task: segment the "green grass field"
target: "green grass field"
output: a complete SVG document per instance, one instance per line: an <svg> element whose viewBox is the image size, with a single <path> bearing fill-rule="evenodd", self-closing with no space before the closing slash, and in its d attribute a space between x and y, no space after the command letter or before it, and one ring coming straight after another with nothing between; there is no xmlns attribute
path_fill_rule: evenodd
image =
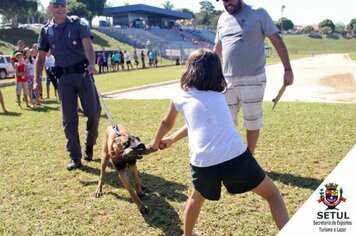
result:
<svg viewBox="0 0 356 236"><path fill-rule="evenodd" d="M100 172L100 156L101 140L105 129L109 124L103 112L100 124L98 144L95 148L95 160L79 170L68 172L65 168L69 160L65 147L64 134L62 130L60 106L55 99L46 100L41 108L19 110L15 103L15 86L0 88L4 96L6 105L12 112L8 114L0 113L0 217L0 235L177 235L181 235L185 203L192 189L189 164L187 140L183 140L169 149L146 156L137 163L142 183L150 189L148 196L143 200L150 210L148 215L142 216L132 202L128 193L119 182L117 172L111 167L107 168L106 182L103 188L105 194L100 198L93 198ZM264 125L255 155L257 160L280 189L291 217L337 164L355 144L356 125L353 117L356 117L356 104L339 104L282 102L271 112L272 102L264 102ZM206 201L195 229L205 235L275 235L277 230L270 215L267 203L252 193L232 196L223 191L221 200L217 202ZM107 100L107 104L116 122L124 124L132 134L139 136L143 142L148 143L156 131L160 118L165 114L169 100ZM109 75L96 75L96 83L101 92L105 92L158 81L178 79L181 72L181 67L168 67L142 71L115 73L119 76ZM83 140L86 118L80 116L80 135ZM183 124L183 120L180 116L176 128ZM243 130L241 124L238 129Z"/></svg>
<svg viewBox="0 0 356 236"><path fill-rule="evenodd" d="M311 38L305 35L284 35L283 38L289 53L291 59L299 59L303 57L308 57L312 55L322 54L337 53L349 53L352 60L356 61L356 39L346 39L342 38L336 39L330 39L325 37L324 35L322 39L317 39ZM281 62L276 52L271 44L269 40L266 40L266 44L272 47L272 57L267 58L267 63L274 63Z"/></svg>

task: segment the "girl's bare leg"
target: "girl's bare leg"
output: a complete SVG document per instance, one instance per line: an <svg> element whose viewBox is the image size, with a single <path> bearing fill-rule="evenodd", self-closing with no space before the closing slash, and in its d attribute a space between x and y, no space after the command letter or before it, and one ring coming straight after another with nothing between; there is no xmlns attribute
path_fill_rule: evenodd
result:
<svg viewBox="0 0 356 236"><path fill-rule="evenodd" d="M269 178L267 175L264 180L254 189L252 191L256 193L265 199L268 203L274 220L276 224L279 229L282 229L284 225L288 222L289 218L286 206L278 189L274 184Z"/></svg>
<svg viewBox="0 0 356 236"><path fill-rule="evenodd" d="M193 192L187 202L184 215L184 236L192 236L193 232L194 226L199 216L200 212L202 206L205 201L205 199L199 192L194 189Z"/></svg>

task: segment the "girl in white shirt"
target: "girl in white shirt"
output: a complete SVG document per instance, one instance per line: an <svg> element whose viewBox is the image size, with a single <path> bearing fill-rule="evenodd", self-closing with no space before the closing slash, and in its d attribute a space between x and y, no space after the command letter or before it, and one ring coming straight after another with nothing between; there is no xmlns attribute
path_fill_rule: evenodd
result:
<svg viewBox="0 0 356 236"><path fill-rule="evenodd" d="M171 101L167 112L161 121L159 128L151 143L151 150L168 148L175 142L187 136L189 137L190 163L192 175L193 191L186 205L184 221L184 235L192 235L194 226L205 199L212 200L219 200L221 191L221 183L225 186L228 192L232 194L239 194L249 191L253 191L268 201L272 215L280 230L288 221L288 215L286 207L279 191L259 165L247 147L242 141L240 134L237 132L223 94L227 85L223 75L219 57L212 51L204 49L198 49L192 53L188 59L186 67L181 78L181 93ZM185 120L185 125L168 137L163 138L174 126L178 113L182 114Z"/></svg>

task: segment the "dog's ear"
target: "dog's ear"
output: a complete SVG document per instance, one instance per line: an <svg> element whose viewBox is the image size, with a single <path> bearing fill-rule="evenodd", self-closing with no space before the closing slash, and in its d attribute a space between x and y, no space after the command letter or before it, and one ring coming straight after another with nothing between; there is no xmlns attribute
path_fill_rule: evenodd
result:
<svg viewBox="0 0 356 236"><path fill-rule="evenodd" d="M118 140L116 141L115 142L119 144L123 147L128 140L128 137L124 136L122 136L118 137Z"/></svg>
<svg viewBox="0 0 356 236"><path fill-rule="evenodd" d="M111 133L108 138L107 144L108 146L109 153L111 153L115 152L114 146L115 142L115 137L117 136L113 133Z"/></svg>

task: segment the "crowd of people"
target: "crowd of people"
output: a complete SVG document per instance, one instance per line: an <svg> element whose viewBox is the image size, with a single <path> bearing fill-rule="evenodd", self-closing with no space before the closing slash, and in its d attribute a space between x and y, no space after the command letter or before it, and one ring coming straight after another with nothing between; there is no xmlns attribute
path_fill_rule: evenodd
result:
<svg viewBox="0 0 356 236"><path fill-rule="evenodd" d="M40 76L36 82L38 86L34 86L35 79L34 74L35 63L36 57L38 53L38 43L33 43L30 48L26 46L25 41L21 39L17 41L17 47L11 54L11 63L15 70L15 78L16 84L15 88L16 92L16 100L18 107L22 109L22 102L24 102L26 107L29 108L41 106L44 99L50 99L50 83L52 82L54 89L54 96L57 97L57 91L56 80L51 71L55 64L55 60L53 56L50 52L47 53L45 70L46 74L46 98L43 97L43 90L42 85L43 73L41 72ZM4 112L9 112L5 105L3 96L0 90L0 100L2 108Z"/></svg>
<svg viewBox="0 0 356 236"><path fill-rule="evenodd" d="M22 108L22 102L24 102L27 108L42 106L43 100L51 98L51 83L53 86L53 91L54 97L59 98L57 83L57 79L52 71L55 66L55 59L50 50L47 54L45 62L45 75L41 74L37 82L38 86L34 87L34 71L36 56L38 52L38 44L34 42L30 48L26 46L24 40L18 40L16 49L11 54L11 61L15 70L16 92L17 103L20 108ZM98 73L103 73L138 69L141 63L141 69L158 67L158 59L157 52L151 49L145 53L145 50L142 50L139 56L136 49L133 52L133 64L131 61L130 53L126 50L119 50L112 53L104 50L97 54L96 61ZM4 104L4 99L2 94L0 92L0 100L4 112L8 112ZM46 96L44 97L41 79L45 78L46 91ZM80 106L77 111L81 111ZM145 65L147 60L148 66Z"/></svg>
<svg viewBox="0 0 356 236"><path fill-rule="evenodd" d="M121 50L120 47L117 51L109 52L104 50L98 53L96 57L96 63L98 66L98 73L104 73L122 71L128 70L133 70L135 65L135 69L139 69L139 63L142 69L149 68L157 67L158 63L158 53L150 48L145 54L145 50L141 50L140 56L135 48L132 55L132 60L130 53L126 50ZM146 61L148 61L148 66L146 66ZM133 63L132 61L133 58Z"/></svg>

